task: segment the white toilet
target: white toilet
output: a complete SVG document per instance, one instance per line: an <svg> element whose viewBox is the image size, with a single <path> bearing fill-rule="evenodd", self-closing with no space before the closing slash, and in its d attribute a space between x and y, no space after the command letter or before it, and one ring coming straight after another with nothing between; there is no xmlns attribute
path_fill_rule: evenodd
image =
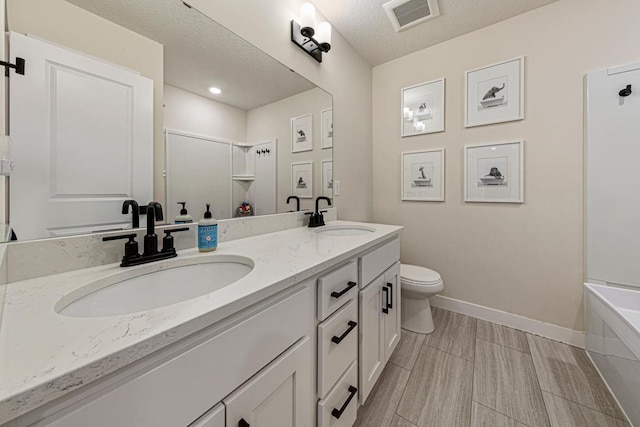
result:
<svg viewBox="0 0 640 427"><path fill-rule="evenodd" d="M433 333L434 325L429 300L429 298L442 291L444 286L440 274L433 270L415 265L401 264L401 284L402 316L401 325L403 329L423 334Z"/></svg>

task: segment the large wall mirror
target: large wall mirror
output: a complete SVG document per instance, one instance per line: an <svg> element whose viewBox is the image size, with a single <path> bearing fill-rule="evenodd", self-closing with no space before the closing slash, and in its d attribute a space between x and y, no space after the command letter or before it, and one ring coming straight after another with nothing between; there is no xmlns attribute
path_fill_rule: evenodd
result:
<svg viewBox="0 0 640 427"><path fill-rule="evenodd" d="M142 207L154 199L163 205L165 222L173 222L183 201L196 222L202 217L206 203L211 203L214 216L221 219L295 211L296 203L287 204L288 195L299 196L303 209L311 208L315 196L332 196L332 96L201 13L178 0L6 0L11 57L26 58L26 76L10 76L9 119L16 168L9 180L9 219L18 241L96 232L132 227L131 216L122 214L123 201L134 198Z"/></svg>

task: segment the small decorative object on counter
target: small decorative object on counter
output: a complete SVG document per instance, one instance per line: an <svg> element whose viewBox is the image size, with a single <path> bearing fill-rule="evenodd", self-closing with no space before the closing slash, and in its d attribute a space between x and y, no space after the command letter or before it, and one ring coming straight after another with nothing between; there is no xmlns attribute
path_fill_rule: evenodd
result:
<svg viewBox="0 0 640 427"><path fill-rule="evenodd" d="M244 217L253 216L254 214L252 207L249 203L243 201L241 206L238 207L236 211L236 217Z"/></svg>
<svg viewBox="0 0 640 427"><path fill-rule="evenodd" d="M175 224L192 223L194 218L190 215L189 215L186 209L186 202L177 202L177 204L182 205L182 207L180 211L180 213L175 219Z"/></svg>
<svg viewBox="0 0 640 427"><path fill-rule="evenodd" d="M212 217L212 213L210 211L210 204L206 203L206 211L204 214L204 218L198 222L198 247L200 252L205 252L214 251L217 249L218 231L217 220Z"/></svg>

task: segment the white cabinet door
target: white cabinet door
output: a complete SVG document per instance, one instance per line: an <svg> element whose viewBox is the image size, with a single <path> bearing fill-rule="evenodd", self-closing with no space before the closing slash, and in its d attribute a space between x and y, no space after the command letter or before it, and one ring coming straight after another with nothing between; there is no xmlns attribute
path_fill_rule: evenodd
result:
<svg viewBox="0 0 640 427"><path fill-rule="evenodd" d="M196 421L189 425L189 427L225 427L225 409L224 404L220 403L211 409Z"/></svg>
<svg viewBox="0 0 640 427"><path fill-rule="evenodd" d="M313 361L311 354L311 342L309 338L305 337L267 366L223 401L226 407L227 427L307 427L312 425L313 419L312 406L314 393L312 381ZM252 351L260 351L259 348Z"/></svg>
<svg viewBox="0 0 640 427"><path fill-rule="evenodd" d="M20 240L75 234L122 227L128 223L128 217L121 214L122 201L133 198L146 205L153 197L153 81L129 70L34 38L11 32L11 50L14 60L16 55L26 59L26 75L12 74L10 82L10 125L15 165L10 181L10 207L11 225Z"/></svg>
<svg viewBox="0 0 640 427"><path fill-rule="evenodd" d="M386 294L382 290L385 284L384 275L381 275L359 293L359 297L360 311L359 315L360 325L360 353L359 362L360 376L359 374L361 404L364 404L370 392L380 375L385 365L385 356L383 340L384 338L384 320L382 312L386 298Z"/></svg>
<svg viewBox="0 0 640 427"><path fill-rule="evenodd" d="M400 340L401 326L400 269L400 264L398 261L384 273L384 286L386 289L383 293L386 299L386 304L382 305L388 309L383 311L384 337L383 343L385 355L385 363L388 361Z"/></svg>

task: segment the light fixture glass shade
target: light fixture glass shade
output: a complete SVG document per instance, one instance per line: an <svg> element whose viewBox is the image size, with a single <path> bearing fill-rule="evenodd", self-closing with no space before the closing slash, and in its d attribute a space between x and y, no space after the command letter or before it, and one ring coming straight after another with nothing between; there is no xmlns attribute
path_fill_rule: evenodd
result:
<svg viewBox="0 0 640 427"><path fill-rule="evenodd" d="M324 21L326 22L322 22L318 25L318 29L316 39L321 44L325 43L330 45L331 43L331 26L328 22Z"/></svg>
<svg viewBox="0 0 640 427"><path fill-rule="evenodd" d="M303 28L313 28L315 23L315 8L313 4L309 3L302 3L300 10L300 26Z"/></svg>

